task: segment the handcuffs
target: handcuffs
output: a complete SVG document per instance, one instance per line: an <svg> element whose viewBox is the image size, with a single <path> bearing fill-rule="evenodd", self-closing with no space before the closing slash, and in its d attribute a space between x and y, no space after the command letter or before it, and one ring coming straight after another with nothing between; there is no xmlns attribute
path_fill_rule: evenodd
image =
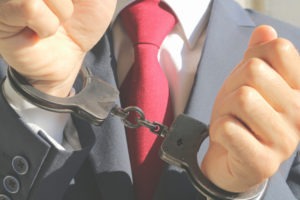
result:
<svg viewBox="0 0 300 200"><path fill-rule="evenodd" d="M91 75L87 68L82 68L80 73L83 81L83 88L76 95L66 98L61 98L48 95L34 88L20 75L12 68L8 66L8 71L7 76L12 86L16 91L30 102L44 109L56 112L70 112L92 124L100 126L105 119L110 115L117 116L121 118L125 126L132 128L137 128L144 126L150 129L153 133L165 138L160 149L160 158L169 164L180 167L186 171L194 187L208 199L215 200L256 200L261 199L268 184L266 181L248 192L242 193L234 193L223 190L215 185L201 172L197 159L197 154L203 141L208 137L208 126L184 114L178 116L174 121L170 128L156 122L151 122L145 119L143 111L137 107L132 106L123 109L116 105L116 100L119 95L118 90L107 83ZM131 112L135 112L139 117L133 122L127 118Z"/></svg>

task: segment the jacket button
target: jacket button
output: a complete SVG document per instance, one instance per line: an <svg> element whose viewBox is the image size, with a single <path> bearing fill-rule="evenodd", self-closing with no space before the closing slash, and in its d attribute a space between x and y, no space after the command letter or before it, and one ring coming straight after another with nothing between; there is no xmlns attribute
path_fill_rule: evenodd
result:
<svg viewBox="0 0 300 200"><path fill-rule="evenodd" d="M11 199L7 196L3 194L0 194L0 200L9 200Z"/></svg>
<svg viewBox="0 0 300 200"><path fill-rule="evenodd" d="M24 175L28 172L29 168L29 166L28 162L24 157L20 156L15 156L12 160L12 167L15 172L20 175Z"/></svg>
<svg viewBox="0 0 300 200"><path fill-rule="evenodd" d="M20 184L18 180L15 177L11 176L6 176L5 178L4 176L3 183L4 189L9 193L14 194L18 192L19 192L20 188Z"/></svg>

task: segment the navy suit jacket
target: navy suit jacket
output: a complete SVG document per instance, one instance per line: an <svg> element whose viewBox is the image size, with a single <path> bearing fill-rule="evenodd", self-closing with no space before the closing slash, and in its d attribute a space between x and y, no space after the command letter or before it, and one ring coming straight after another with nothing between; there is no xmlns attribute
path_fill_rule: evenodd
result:
<svg viewBox="0 0 300 200"><path fill-rule="evenodd" d="M42 132L35 134L30 131L15 112L9 106L4 97L0 94L0 194L4 194L15 200L129 200L133 200L132 177L123 123L118 118L110 117L100 126L93 126L73 116L74 123L78 131L82 149L75 151L62 151L55 148L47 139ZM300 30L285 23L270 18L252 11L243 9L237 4L231 0L214 0L207 30L207 35L202 58L199 65L195 82L188 104L185 110L186 114L206 123L209 123L210 115L215 97L223 82L231 71L240 61L247 46L249 38L253 30L257 25L264 24L272 25L281 36L291 40L300 50ZM269 200L289 200L300 199L300 165L299 148L290 159L283 163L279 171L272 177L264 199ZM190 200L203 199L199 193L193 188L184 171L175 167L166 164L155 195L155 200ZM108 32L88 54L85 60L85 66L89 67L94 75L116 86L115 71L115 62L111 48L111 40ZM14 161L22 156L28 163L28 168L25 173L17 173ZM4 79L6 72L6 64L0 60L0 77ZM19 185L8 183L13 183L18 180ZM75 179L75 184L69 182ZM12 182L6 181L11 178ZM202 150L199 154L203 154Z"/></svg>

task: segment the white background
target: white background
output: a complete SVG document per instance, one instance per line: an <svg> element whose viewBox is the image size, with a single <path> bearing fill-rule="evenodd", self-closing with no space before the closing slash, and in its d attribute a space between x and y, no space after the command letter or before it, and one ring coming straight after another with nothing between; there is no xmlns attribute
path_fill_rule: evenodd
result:
<svg viewBox="0 0 300 200"><path fill-rule="evenodd" d="M253 9L266 14L282 20L297 26L300 27L300 0L235 0L238 2L243 6L249 8L253 8Z"/></svg>

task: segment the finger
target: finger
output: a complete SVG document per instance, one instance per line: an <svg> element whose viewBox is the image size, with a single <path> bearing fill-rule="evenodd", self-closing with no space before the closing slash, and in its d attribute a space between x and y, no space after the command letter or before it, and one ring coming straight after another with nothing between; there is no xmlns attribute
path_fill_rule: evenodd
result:
<svg viewBox="0 0 300 200"><path fill-rule="evenodd" d="M243 86L234 91L227 96L222 99L221 105L217 105L216 116L221 116L231 115L237 118L241 122L252 132L257 140L263 144L279 152L282 158L282 159L286 159L293 152L297 145L298 137L295 131L282 116L282 115L275 111L256 90L248 86ZM213 121L217 119L216 117Z"/></svg>
<svg viewBox="0 0 300 200"><path fill-rule="evenodd" d="M17 33L18 33L24 29L24 27L16 26L8 25L1 22L0 23L0 39L4 39L16 34Z"/></svg>
<svg viewBox="0 0 300 200"><path fill-rule="evenodd" d="M55 0L44 0L44 1L47 5L58 18L62 21L64 21L68 19L72 16L74 9L74 8L73 4L71 0L59 0L61 1Z"/></svg>
<svg viewBox="0 0 300 200"><path fill-rule="evenodd" d="M252 34L249 42L248 47L251 48L255 46L260 45L260 44L268 42L277 38L278 37L277 34L276 30L270 26L265 25L261 25L254 30Z"/></svg>
<svg viewBox="0 0 300 200"><path fill-rule="evenodd" d="M225 116L218 118L214 123L210 125L210 138L213 142L217 143L225 148L228 153L228 166L233 176L237 178L244 177L248 175L247 181L256 183L258 179L261 181L270 176L277 170L279 161L273 152L267 147L264 144L260 143L243 123L232 115L225 115ZM249 177L249 172L253 175ZM253 181L249 180L250 177ZM262 162L256 162L258 161L264 161ZM268 165L264 164L268 162ZM247 174L243 173L247 172Z"/></svg>
<svg viewBox="0 0 300 200"><path fill-rule="evenodd" d="M11 0L4 5L0 7L0 21L9 27L9 26L14 27L28 27L34 31L40 37L46 37L55 33L60 24L58 17L54 14L44 2L39 0Z"/></svg>
<svg viewBox="0 0 300 200"><path fill-rule="evenodd" d="M225 82L223 88L222 94L225 95L230 93L245 85L249 86L256 89L260 94L276 111L281 112L286 112L289 110L285 110L290 107L290 100L294 97L294 92L282 77L272 68L266 63L262 60L257 58L251 58L236 68Z"/></svg>
<svg viewBox="0 0 300 200"><path fill-rule="evenodd" d="M49 8L43 1L34 1L34 5L27 5L30 7L29 10L29 15L27 23L27 26L37 33L38 36L42 38L49 36L55 33L60 25L60 21L59 19Z"/></svg>
<svg viewBox="0 0 300 200"><path fill-rule="evenodd" d="M278 38L259 46L254 47L247 50L244 58L247 59L256 57L262 59L266 62L278 72L287 82L292 88L296 89L300 89L300 78L299 80L300 72L299 68L300 64L300 59L299 54L297 50L291 42L285 39Z"/></svg>

